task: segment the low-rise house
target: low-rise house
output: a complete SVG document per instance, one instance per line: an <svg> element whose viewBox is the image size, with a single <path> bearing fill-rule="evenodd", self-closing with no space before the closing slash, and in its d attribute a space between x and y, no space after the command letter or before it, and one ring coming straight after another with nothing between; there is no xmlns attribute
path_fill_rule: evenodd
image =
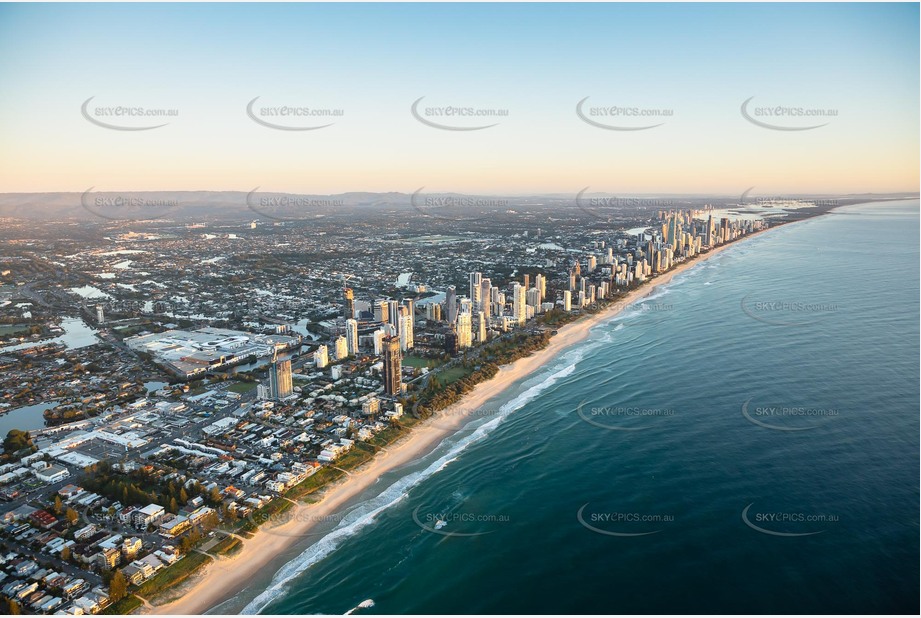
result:
<svg viewBox="0 0 921 618"><path fill-rule="evenodd" d="M42 596L37 600L29 603L30 607L35 611L41 611L42 606L53 598L53 596L49 594L42 592Z"/></svg>
<svg viewBox="0 0 921 618"><path fill-rule="evenodd" d="M270 480L265 483L266 488L274 492L278 493L282 493L286 490L286 485L284 482L275 480Z"/></svg>
<svg viewBox="0 0 921 618"><path fill-rule="evenodd" d="M142 540L136 537L123 540L122 551L124 558L128 561L133 561L142 548Z"/></svg>
<svg viewBox="0 0 921 618"><path fill-rule="evenodd" d="M22 605L28 606L32 606L43 598L47 596L45 591L40 588L28 595L21 600Z"/></svg>
<svg viewBox="0 0 921 618"><path fill-rule="evenodd" d="M162 550L156 550L153 555L155 555L163 564L168 566L174 564L179 558L178 554L172 553L168 553Z"/></svg>
<svg viewBox="0 0 921 618"><path fill-rule="evenodd" d="M57 465L52 465L43 469L34 471L34 475L40 480L47 483L52 483L60 481L70 476L70 471L65 467Z"/></svg>
<svg viewBox="0 0 921 618"><path fill-rule="evenodd" d="M59 537L49 542L45 545L44 551L51 553L56 553L61 551L65 545L68 540Z"/></svg>
<svg viewBox="0 0 921 618"><path fill-rule="evenodd" d="M92 493L87 493L85 492L72 499L77 505L85 507L91 506L95 503L104 500L103 497L98 494Z"/></svg>
<svg viewBox="0 0 921 618"><path fill-rule="evenodd" d="M119 534L114 534L98 542L98 546L104 549L115 548L119 547L123 540L123 536Z"/></svg>
<svg viewBox="0 0 921 618"><path fill-rule="evenodd" d="M137 585L152 577L156 571L163 567L163 563L154 555L152 554L143 558L132 561L128 566L123 569L123 573L130 582Z"/></svg>
<svg viewBox="0 0 921 618"><path fill-rule="evenodd" d="M37 571L33 572L29 577L31 580L39 582L43 582L45 578L49 572L47 569L42 568Z"/></svg>
<svg viewBox="0 0 921 618"><path fill-rule="evenodd" d="M95 559L98 550L93 549L90 545L77 545L71 549L71 558L79 564L87 565L91 564Z"/></svg>
<svg viewBox="0 0 921 618"><path fill-rule="evenodd" d="M128 581L135 585L139 585L154 574L151 567L145 563L142 563L136 560L131 563L122 570L123 573Z"/></svg>
<svg viewBox="0 0 921 618"><path fill-rule="evenodd" d="M223 492L226 497L233 499L241 498L245 495L244 491L233 486L228 486Z"/></svg>
<svg viewBox="0 0 921 618"><path fill-rule="evenodd" d="M78 530L74 534L74 540L81 541L90 538L98 529L95 524L90 524Z"/></svg>
<svg viewBox="0 0 921 618"><path fill-rule="evenodd" d="M83 488L72 484L68 484L63 487L59 489L57 493L65 500L70 499L70 498L83 492Z"/></svg>
<svg viewBox="0 0 921 618"><path fill-rule="evenodd" d="M146 556L135 561L141 563L148 565L150 568L152 573L156 572L164 567L163 563L153 554L150 554Z"/></svg>
<svg viewBox="0 0 921 618"><path fill-rule="evenodd" d="M182 557L179 549L173 545L165 545L155 553L162 561L166 556L166 560L171 563L176 561Z"/></svg>
<svg viewBox="0 0 921 618"><path fill-rule="evenodd" d="M26 576L38 570L38 565L34 561L30 560L26 560L16 565L13 571L14 574L21 577Z"/></svg>
<svg viewBox="0 0 921 618"><path fill-rule="evenodd" d="M67 607L61 611L56 612L56 614L63 615L67 615L80 616L84 615L83 610L72 604Z"/></svg>
<svg viewBox="0 0 921 618"><path fill-rule="evenodd" d="M120 550L114 547L102 548L97 555L97 563L101 569L106 571L114 569L117 567L121 560L121 554Z"/></svg>
<svg viewBox="0 0 921 618"><path fill-rule="evenodd" d="M380 409L380 400L376 397L370 397L362 403L362 415L371 415L378 414Z"/></svg>
<svg viewBox="0 0 921 618"><path fill-rule="evenodd" d="M25 587L26 584L20 580L15 580L11 582L3 586L3 587L0 591L4 595L8 597L15 595L17 591Z"/></svg>
<svg viewBox="0 0 921 618"><path fill-rule="evenodd" d="M188 514L188 518L192 524L197 525L206 518L216 512L213 508L205 506L201 506Z"/></svg>
<svg viewBox="0 0 921 618"><path fill-rule="evenodd" d="M33 506L29 506L28 504L25 504L3 514L3 523L9 523L19 521L24 519L28 519L31 514L38 510L38 509Z"/></svg>
<svg viewBox="0 0 921 618"><path fill-rule="evenodd" d="M145 528L150 525L155 523L165 515L165 511L164 507L153 503L136 511L132 515L132 523L138 528Z"/></svg>
<svg viewBox="0 0 921 618"><path fill-rule="evenodd" d="M168 518L160 523L158 533L167 538L173 538L190 529L193 523L186 517L178 515Z"/></svg>
<svg viewBox="0 0 921 618"><path fill-rule="evenodd" d="M57 522L57 518L44 510L37 510L29 515L29 519L37 525L46 529L51 527Z"/></svg>
<svg viewBox="0 0 921 618"><path fill-rule="evenodd" d="M131 522L134 517L134 513L140 509L134 506L129 506L119 511L117 517L119 522L123 524L127 524Z"/></svg>
<svg viewBox="0 0 921 618"><path fill-rule="evenodd" d="M248 497L243 501L252 508L255 509L261 508L265 502L261 498L257 497Z"/></svg>
<svg viewBox="0 0 921 618"><path fill-rule="evenodd" d="M87 596L84 596L73 600L73 608L78 608L82 611L82 615L94 614L99 608L95 598L91 598Z"/></svg>
<svg viewBox="0 0 921 618"><path fill-rule="evenodd" d="M38 582L34 582L20 588L15 592L14 597L18 600L22 600L33 593L38 590L39 586Z"/></svg>
<svg viewBox="0 0 921 618"><path fill-rule="evenodd" d="M72 599L89 589L89 584L84 580L79 578L74 580L62 587L64 598L67 599Z"/></svg>

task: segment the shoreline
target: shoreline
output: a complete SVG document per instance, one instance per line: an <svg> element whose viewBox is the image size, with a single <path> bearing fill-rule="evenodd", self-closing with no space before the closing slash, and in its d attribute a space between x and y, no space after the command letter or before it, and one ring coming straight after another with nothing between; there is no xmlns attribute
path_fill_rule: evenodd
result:
<svg viewBox="0 0 921 618"><path fill-rule="evenodd" d="M730 243L720 245L653 278L628 293L597 314L585 315L559 328L546 347L500 368L494 377L478 384L459 401L423 420L405 435L376 454L370 461L323 489L317 502L307 504L299 502L291 511L287 523L272 527L261 526L252 537L243 541L242 549L231 556L211 562L174 590L164 591L165 595L182 590L180 597L160 605L144 606L135 613L145 614L199 615L230 599L248 586L254 575L270 564L273 559L303 538L315 525L336 515L342 506L372 486L384 473L416 460L432 451L444 440L465 425L468 418L488 400L505 392L509 387L543 367L568 348L587 339L593 327L616 316L628 307L652 294L662 285L729 248L761 234L785 226L780 224L750 234Z"/></svg>

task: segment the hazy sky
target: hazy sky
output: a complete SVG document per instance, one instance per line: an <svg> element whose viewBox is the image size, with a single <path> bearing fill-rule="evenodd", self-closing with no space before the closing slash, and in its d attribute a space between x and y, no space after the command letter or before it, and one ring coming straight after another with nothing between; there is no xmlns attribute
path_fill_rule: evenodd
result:
<svg viewBox="0 0 921 618"><path fill-rule="evenodd" d="M588 186L597 191L737 194L754 185L757 193L917 191L919 182L919 9L917 4L571 5L546 4L252 5L242 4L4 5L0 10L0 192L162 190L251 190L333 193L348 191L464 191L474 193L574 192ZM425 108L445 106L508 110L508 116L484 119L426 116ZM117 106L176 109L179 116L165 118L103 117L96 109ZM265 116L260 109L280 106L343 111L335 118ZM592 108L612 106L672 111L660 118L592 115ZM764 108L779 106L837 111L828 117L764 116ZM266 121L293 126L334 125L313 131L287 131L264 127L247 116L246 105L257 96L254 114ZM459 127L500 123L477 131L441 130L414 119L409 108L421 96L418 113L429 121ZM110 130L85 119L80 108L89 97L88 112L93 119L119 126L168 125L147 131ZM588 119L625 128L665 123L649 130L606 130L579 119L575 105L588 96L582 111ZM745 120L739 108L751 97L747 111L754 120L784 127L827 125L806 131L772 130Z"/></svg>

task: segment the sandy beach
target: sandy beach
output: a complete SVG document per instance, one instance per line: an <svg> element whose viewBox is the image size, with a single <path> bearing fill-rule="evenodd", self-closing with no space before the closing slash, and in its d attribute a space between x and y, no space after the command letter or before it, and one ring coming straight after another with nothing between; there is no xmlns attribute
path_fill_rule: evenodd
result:
<svg viewBox="0 0 921 618"><path fill-rule="evenodd" d="M324 490L320 501L310 504L299 504L293 508L287 522L270 529L263 527L234 555L209 564L189 583L183 586L180 598L163 604L140 609L141 613L172 614L200 614L237 594L251 583L253 575L263 569L282 551L295 543L317 523L335 516L341 507L369 487L385 472L418 459L435 448L442 440L455 432L488 401L558 356L567 348L586 339L592 327L616 315L631 304L653 293L658 286L668 283L672 278L718 254L736 243L719 246L693 260L681 264L630 292L620 301L600 313L588 316L561 327L546 348L502 367L493 378L478 385L460 401L416 426L410 434L378 453L373 460ZM767 230L745 236L741 242Z"/></svg>

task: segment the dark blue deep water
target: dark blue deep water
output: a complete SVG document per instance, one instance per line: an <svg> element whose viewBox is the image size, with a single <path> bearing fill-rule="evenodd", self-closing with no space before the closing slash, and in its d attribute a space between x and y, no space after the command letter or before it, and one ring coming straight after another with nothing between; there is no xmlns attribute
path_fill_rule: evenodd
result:
<svg viewBox="0 0 921 618"><path fill-rule="evenodd" d="M844 207L829 215L786 226L740 244L694 268L620 316L595 328L592 336L495 401L491 409L419 463L387 475L323 536L305 539L270 572L222 610L289 614L344 613L371 598L376 606L355 613L918 613L919 601L919 205L914 201Z"/></svg>

